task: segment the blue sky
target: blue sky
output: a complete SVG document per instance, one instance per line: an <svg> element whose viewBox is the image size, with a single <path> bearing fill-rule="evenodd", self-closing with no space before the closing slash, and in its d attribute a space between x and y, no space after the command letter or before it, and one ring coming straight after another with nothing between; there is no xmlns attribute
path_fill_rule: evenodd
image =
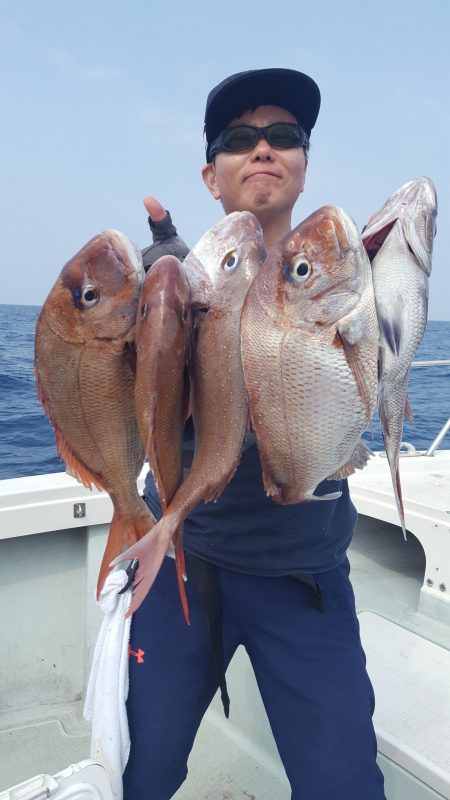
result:
<svg viewBox="0 0 450 800"><path fill-rule="evenodd" d="M210 198L199 176L204 157L202 126L206 95L213 86L229 74L246 69L276 66L295 68L312 75L322 90L322 108L313 137L307 183L294 215L294 224L324 203L340 204L361 226L397 187L416 176L428 175L436 185L439 202L438 228L430 290L430 319L450 319L450 215L450 3L446 0L395 0L372 3L341 1L241 3L234 0L222 3L129 0L125 2L0 0L0 213L2 237L2 303L42 304L65 262L94 234L108 227L119 228L142 247L151 242L141 198L152 193L169 209L182 237L191 245L221 216L221 207Z"/></svg>

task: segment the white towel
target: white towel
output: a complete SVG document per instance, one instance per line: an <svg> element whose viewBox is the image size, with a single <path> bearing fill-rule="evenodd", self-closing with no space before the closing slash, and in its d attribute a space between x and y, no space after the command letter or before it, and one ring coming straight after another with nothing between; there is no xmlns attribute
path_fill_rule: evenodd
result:
<svg viewBox="0 0 450 800"><path fill-rule="evenodd" d="M132 592L130 588L123 594L118 594L125 585L128 577L124 570L117 570L108 576L102 589L98 603L105 616L97 640L87 690L83 714L85 719L92 722L91 757L103 765L108 774L113 792L114 800L122 800L123 794L122 775L128 760L130 748L130 740L125 702L128 694L128 653L131 618L124 619L131 601Z"/></svg>

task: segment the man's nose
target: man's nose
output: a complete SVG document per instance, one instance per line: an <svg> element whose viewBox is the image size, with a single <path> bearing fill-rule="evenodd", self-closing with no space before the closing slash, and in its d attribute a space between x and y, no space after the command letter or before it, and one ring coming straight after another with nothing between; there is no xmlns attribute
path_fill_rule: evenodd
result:
<svg viewBox="0 0 450 800"><path fill-rule="evenodd" d="M261 134L253 150L252 154L252 158L256 160L272 160L273 156L273 150L271 146L265 137Z"/></svg>

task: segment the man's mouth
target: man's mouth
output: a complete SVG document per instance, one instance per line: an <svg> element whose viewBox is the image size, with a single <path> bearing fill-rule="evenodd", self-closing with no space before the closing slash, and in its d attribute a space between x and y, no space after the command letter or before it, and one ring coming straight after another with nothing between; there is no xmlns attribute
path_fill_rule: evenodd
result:
<svg viewBox="0 0 450 800"><path fill-rule="evenodd" d="M244 182L248 180L253 178L266 177L270 177L275 179L279 179L281 176L277 174L267 170L259 170L248 175L244 177Z"/></svg>

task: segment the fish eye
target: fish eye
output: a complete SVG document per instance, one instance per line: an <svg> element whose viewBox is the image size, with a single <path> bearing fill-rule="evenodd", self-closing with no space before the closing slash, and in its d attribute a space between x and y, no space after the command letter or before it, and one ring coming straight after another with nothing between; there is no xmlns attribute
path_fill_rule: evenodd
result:
<svg viewBox="0 0 450 800"><path fill-rule="evenodd" d="M99 291L95 285L91 284L86 284L83 288L81 292L81 302L83 306L89 308L96 304L98 300L100 295Z"/></svg>
<svg viewBox="0 0 450 800"><path fill-rule="evenodd" d="M312 272L312 266L310 262L302 255L298 255L289 263L288 267L290 275L296 283L304 283Z"/></svg>
<svg viewBox="0 0 450 800"><path fill-rule="evenodd" d="M239 259L238 258L238 253L237 248L227 253L224 258L222 262L222 266L224 270L228 271L232 271L237 267Z"/></svg>

